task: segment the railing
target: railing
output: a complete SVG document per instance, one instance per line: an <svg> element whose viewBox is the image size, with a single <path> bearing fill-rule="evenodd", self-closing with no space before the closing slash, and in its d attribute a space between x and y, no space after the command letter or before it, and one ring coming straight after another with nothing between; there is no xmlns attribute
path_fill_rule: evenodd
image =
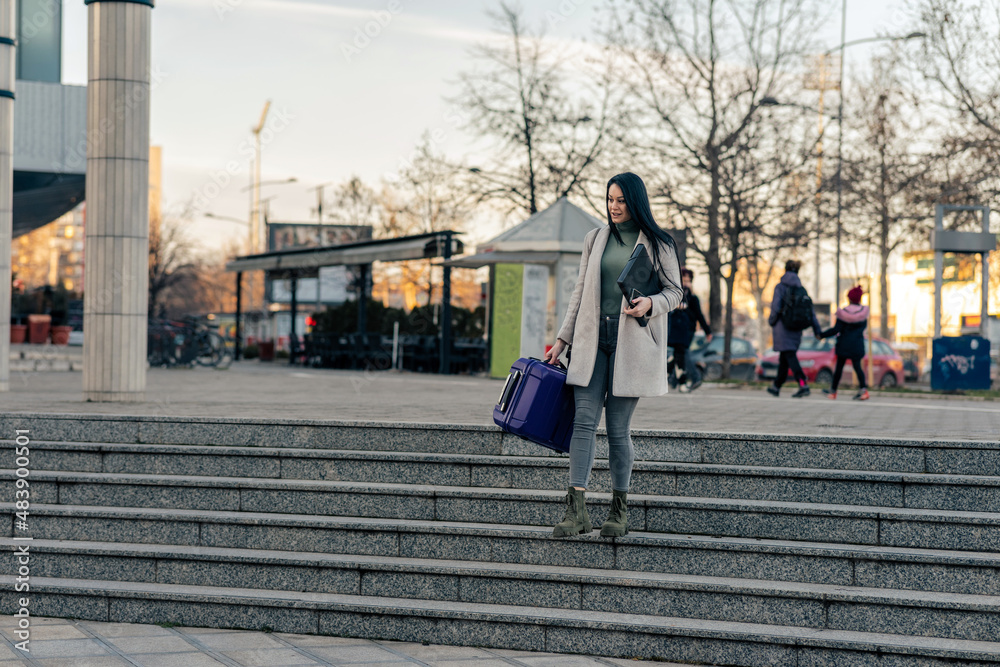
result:
<svg viewBox="0 0 1000 667"><path fill-rule="evenodd" d="M309 366L361 370L387 370L393 367L392 338L376 334L309 334L305 336L304 363ZM418 372L438 372L440 368L440 338L428 336L405 335L398 338L396 368ZM478 338L460 338L454 340L449 358L450 373L474 373L486 370L486 341Z"/></svg>

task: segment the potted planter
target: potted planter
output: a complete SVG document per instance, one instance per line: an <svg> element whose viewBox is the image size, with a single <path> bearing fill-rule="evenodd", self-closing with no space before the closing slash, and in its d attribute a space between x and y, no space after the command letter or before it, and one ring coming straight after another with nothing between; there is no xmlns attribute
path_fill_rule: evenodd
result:
<svg viewBox="0 0 1000 667"><path fill-rule="evenodd" d="M69 337L72 330L72 326L61 325L51 326L51 340L54 345L68 345L69 341Z"/></svg>
<svg viewBox="0 0 1000 667"><path fill-rule="evenodd" d="M272 339L268 341L260 341L258 345L259 353L259 360L269 362L274 360L275 356L275 343Z"/></svg>
<svg viewBox="0 0 1000 667"><path fill-rule="evenodd" d="M51 322L51 316L47 314L33 314L28 316L28 342L31 344L44 344L48 341L49 337Z"/></svg>
<svg viewBox="0 0 1000 667"><path fill-rule="evenodd" d="M28 325L22 324L10 324L10 344L23 344L27 334Z"/></svg>

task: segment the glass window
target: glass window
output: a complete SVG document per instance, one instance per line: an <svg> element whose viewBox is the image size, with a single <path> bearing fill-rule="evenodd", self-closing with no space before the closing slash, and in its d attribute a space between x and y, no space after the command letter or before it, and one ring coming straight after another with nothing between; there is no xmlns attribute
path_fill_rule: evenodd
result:
<svg viewBox="0 0 1000 667"><path fill-rule="evenodd" d="M812 337L807 338L803 337L800 347L800 350L809 351L826 351L831 350L832 344L830 339L824 339L820 340Z"/></svg>
<svg viewBox="0 0 1000 667"><path fill-rule="evenodd" d="M26 80L59 83L61 79L61 36L62 28L61 3L48 0L18 0L17 12L19 23L17 32L18 42L16 52L16 78Z"/></svg>

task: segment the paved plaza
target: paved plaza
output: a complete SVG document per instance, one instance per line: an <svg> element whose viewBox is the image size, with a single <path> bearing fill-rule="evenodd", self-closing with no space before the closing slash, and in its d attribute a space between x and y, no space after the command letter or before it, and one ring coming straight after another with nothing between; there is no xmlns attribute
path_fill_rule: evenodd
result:
<svg viewBox="0 0 1000 667"><path fill-rule="evenodd" d="M80 372L14 372L11 377L11 392L0 397L5 412L35 412L321 420L356 420L464 424L492 424L492 408L503 385L502 381L468 376L442 376L410 373L349 371L299 368L280 363L245 361L233 364L228 370L194 369L150 369L144 404L83 403ZM996 440L1000 431L1000 402L954 397L873 392L870 402L851 401L853 391L845 389L837 401L830 401L817 389L809 398L792 400L789 386L777 400L762 390L706 385L690 395L676 392L660 397L640 400L633 421L633 428L705 432L863 436L938 439Z"/></svg>
<svg viewBox="0 0 1000 667"><path fill-rule="evenodd" d="M434 667L616 667L627 665L659 665L669 667L676 663L667 663L495 649L485 649L280 633L268 633L212 629L38 618L33 620L30 656L19 659L13 646L12 619L7 616L0 625L4 641L0 649L0 666L27 664L45 667L208 667L222 665L233 667L266 667L305 666L400 667L411 665Z"/></svg>
<svg viewBox="0 0 1000 667"><path fill-rule="evenodd" d="M405 373L317 370L245 360L226 370L194 369L150 369L144 404L83 403L79 372L14 372L11 393L0 396L3 412L102 414L327 420L359 420L483 425L492 423L491 410L503 382L471 376L446 377ZM536 666L669 664L609 658L290 634L37 618L33 619L30 656L15 650L14 618L0 618L0 665L17 664L76 667L123 665L198 667L202 665L256 666L307 665L421 665L489 667L505 665ZM704 432L864 436L995 441L1000 430L1000 402L957 398L874 393L869 403L852 402L848 390L838 402L829 401L819 391L807 399L774 398L757 389L707 385L693 394L674 393L640 401L633 423L635 428Z"/></svg>

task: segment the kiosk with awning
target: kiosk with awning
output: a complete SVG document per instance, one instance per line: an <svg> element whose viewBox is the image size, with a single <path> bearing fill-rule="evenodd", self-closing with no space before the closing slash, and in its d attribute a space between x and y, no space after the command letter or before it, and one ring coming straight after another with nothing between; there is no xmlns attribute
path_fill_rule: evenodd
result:
<svg viewBox="0 0 1000 667"><path fill-rule="evenodd" d="M368 288L372 263L401 261L441 257L446 260L456 254L463 252L464 246L458 238L458 232L448 230L391 239L381 239L340 245L290 249L237 257L226 264L226 271L236 273L237 302L236 307L237 347L241 340L242 273L246 271L264 271L270 279L286 279L290 281L292 324L290 339L293 347L290 359L293 364L296 356L297 335L295 329L295 314L297 310L297 280L318 277L320 268L331 266L357 266L360 271L358 301L358 332L365 333L367 329L366 305L369 297ZM448 355L451 348L451 268L445 263L442 294L441 357L442 373L449 367Z"/></svg>
<svg viewBox="0 0 1000 667"><path fill-rule="evenodd" d="M443 266L470 268L490 267L490 295L488 320L490 372L492 377L506 377L513 362L520 357L541 357L555 336L556 328L562 321L579 274L579 266L586 234L606 223L576 206L563 197L552 205L478 247L473 255L445 260Z"/></svg>

